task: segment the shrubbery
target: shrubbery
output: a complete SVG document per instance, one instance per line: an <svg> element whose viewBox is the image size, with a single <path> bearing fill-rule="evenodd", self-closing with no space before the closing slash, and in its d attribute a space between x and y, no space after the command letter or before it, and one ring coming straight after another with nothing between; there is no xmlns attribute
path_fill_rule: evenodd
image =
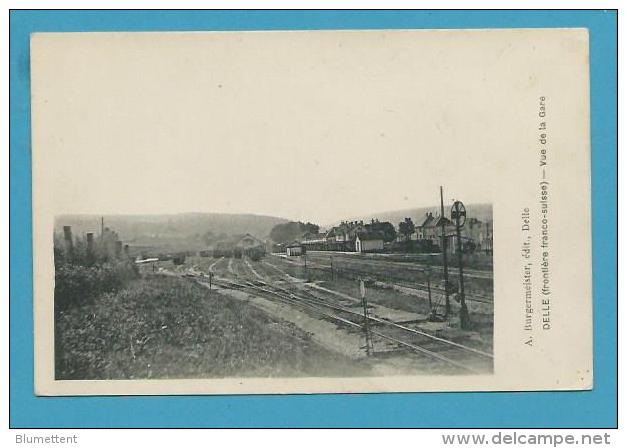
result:
<svg viewBox="0 0 627 448"><path fill-rule="evenodd" d="M118 292L103 295L85 307L74 307L59 315L57 326L55 362L57 379L72 380L174 378L259 377L367 375L369 370L338 354L326 351L312 341L311 335L292 324L271 316L244 301L227 297L189 280L156 274L144 277Z"/></svg>
<svg viewBox="0 0 627 448"><path fill-rule="evenodd" d="M118 239L117 233L107 228L101 236L89 244L86 237L73 239L70 245L62 235L55 234L54 241L55 287L55 311L58 313L73 307L92 303L97 296L107 293L117 291L124 287L129 281L138 277L138 270L132 259L126 254L121 251L122 244Z"/></svg>
<svg viewBox="0 0 627 448"><path fill-rule="evenodd" d="M83 305L92 302L94 298L101 294L119 290L130 280L138 276L137 269L132 261L118 261L120 262L97 264L91 266L63 263L55 267L55 308L60 311L73 306Z"/></svg>

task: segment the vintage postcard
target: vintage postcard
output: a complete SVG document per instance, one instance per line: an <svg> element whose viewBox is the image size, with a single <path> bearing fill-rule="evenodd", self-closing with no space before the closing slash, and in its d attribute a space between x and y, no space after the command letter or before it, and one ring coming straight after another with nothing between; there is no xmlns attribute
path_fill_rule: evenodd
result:
<svg viewBox="0 0 627 448"><path fill-rule="evenodd" d="M408 30L146 33L39 33L31 37L35 366L36 395L338 393L425 391L574 390L593 388L592 329L588 32L583 29L511 29L507 30Z"/></svg>

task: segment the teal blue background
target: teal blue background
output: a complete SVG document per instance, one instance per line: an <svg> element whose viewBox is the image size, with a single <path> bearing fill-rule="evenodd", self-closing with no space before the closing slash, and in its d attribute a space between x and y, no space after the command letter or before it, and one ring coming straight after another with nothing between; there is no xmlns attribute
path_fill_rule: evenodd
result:
<svg viewBox="0 0 627 448"><path fill-rule="evenodd" d="M616 168L617 146L617 13L612 11L307 11L12 11L10 17L10 200L10 361L10 425L16 428L43 427L615 427L617 423L617 327L617 172ZM33 32L58 31L152 31L332 29L429 28L503 28L508 27L584 27L590 30L591 68L594 319L594 390L583 392L496 393L431 393L267 396L105 397L38 398L33 395L33 371L31 177L29 53L29 34Z"/></svg>

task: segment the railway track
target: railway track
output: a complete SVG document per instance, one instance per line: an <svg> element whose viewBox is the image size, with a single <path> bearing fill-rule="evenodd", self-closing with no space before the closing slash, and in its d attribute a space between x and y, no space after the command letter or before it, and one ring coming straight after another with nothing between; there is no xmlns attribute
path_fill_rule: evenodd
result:
<svg viewBox="0 0 627 448"><path fill-rule="evenodd" d="M370 315L367 319L370 335L391 344L431 358L465 372L475 374L484 373L491 369L493 358L492 354L446 339L436 336L415 328ZM254 278L241 277L239 270L229 269L234 278L214 278L212 282L222 288L246 291L295 307L356 331L365 331L366 318L362 313L322 296L303 289L294 290L260 278L259 272L253 273ZM240 267L246 266L252 272L255 268L243 262ZM207 274L199 273L200 282Z"/></svg>
<svg viewBox="0 0 627 448"><path fill-rule="evenodd" d="M411 282L395 280L393 283L376 279L376 274L366 271L359 271L348 267L348 271L357 276L370 277L383 283L406 288L418 290L427 293L429 289L429 285L425 283L415 282ZM475 293L467 293L465 295L466 300L480 303L493 304L493 297ZM307 261L307 267L315 269L330 270L332 266L323 264L313 261ZM431 285L430 288L433 295L443 297L445 296L445 289L435 285ZM292 263L300 267L303 267L303 265L294 260L285 260L289 263ZM281 269L271 263L265 262L265 263L270 265L275 269L279 270ZM343 268L338 268L339 273Z"/></svg>
<svg viewBox="0 0 627 448"><path fill-rule="evenodd" d="M368 259L351 259L350 256L336 256L336 259L340 260L347 265L362 265L375 266L377 265L398 268L410 271L424 272L428 268L435 272L443 272L443 266L435 265L429 265L424 263L403 261L396 261L381 259L376 260ZM492 279L493 275L492 271L476 269L464 268L464 275L470 278L488 279ZM326 260L326 258L334 255L333 252L326 252L322 253L314 251L309 251L308 256L310 260ZM448 266L448 273L458 275L458 268L454 266Z"/></svg>

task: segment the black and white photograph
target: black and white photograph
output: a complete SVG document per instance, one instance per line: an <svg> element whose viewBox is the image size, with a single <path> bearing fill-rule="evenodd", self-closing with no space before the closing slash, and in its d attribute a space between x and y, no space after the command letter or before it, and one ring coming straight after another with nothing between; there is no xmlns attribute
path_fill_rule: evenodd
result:
<svg viewBox="0 0 627 448"><path fill-rule="evenodd" d="M35 244L36 344L39 393L282 393L529 389L589 387L588 339L577 351L560 349L560 306L555 296L582 291L580 306L588 304L589 276L569 284L555 265L565 241L589 229L586 214L565 233L552 231L562 206L587 197L568 197L568 183L589 161L578 152L552 152L552 142L583 141L588 127L571 128L587 117L586 98L569 95L586 84L587 35L577 31L396 31L35 34L32 38ZM580 338L588 337L589 315L580 312ZM573 159L565 177L556 157ZM570 85L557 75L570 63ZM537 375L557 365L551 374Z"/></svg>
<svg viewBox="0 0 627 448"><path fill-rule="evenodd" d="M271 216L244 214L187 214L99 217L84 215L58 217L55 235L55 377L61 379L185 378L243 376L358 376L406 374L469 374L492 371L493 298L491 233L493 227L490 204L468 205L447 201L446 205L375 214L368 219L342 220L327 226ZM259 188L274 188L272 181Z"/></svg>

